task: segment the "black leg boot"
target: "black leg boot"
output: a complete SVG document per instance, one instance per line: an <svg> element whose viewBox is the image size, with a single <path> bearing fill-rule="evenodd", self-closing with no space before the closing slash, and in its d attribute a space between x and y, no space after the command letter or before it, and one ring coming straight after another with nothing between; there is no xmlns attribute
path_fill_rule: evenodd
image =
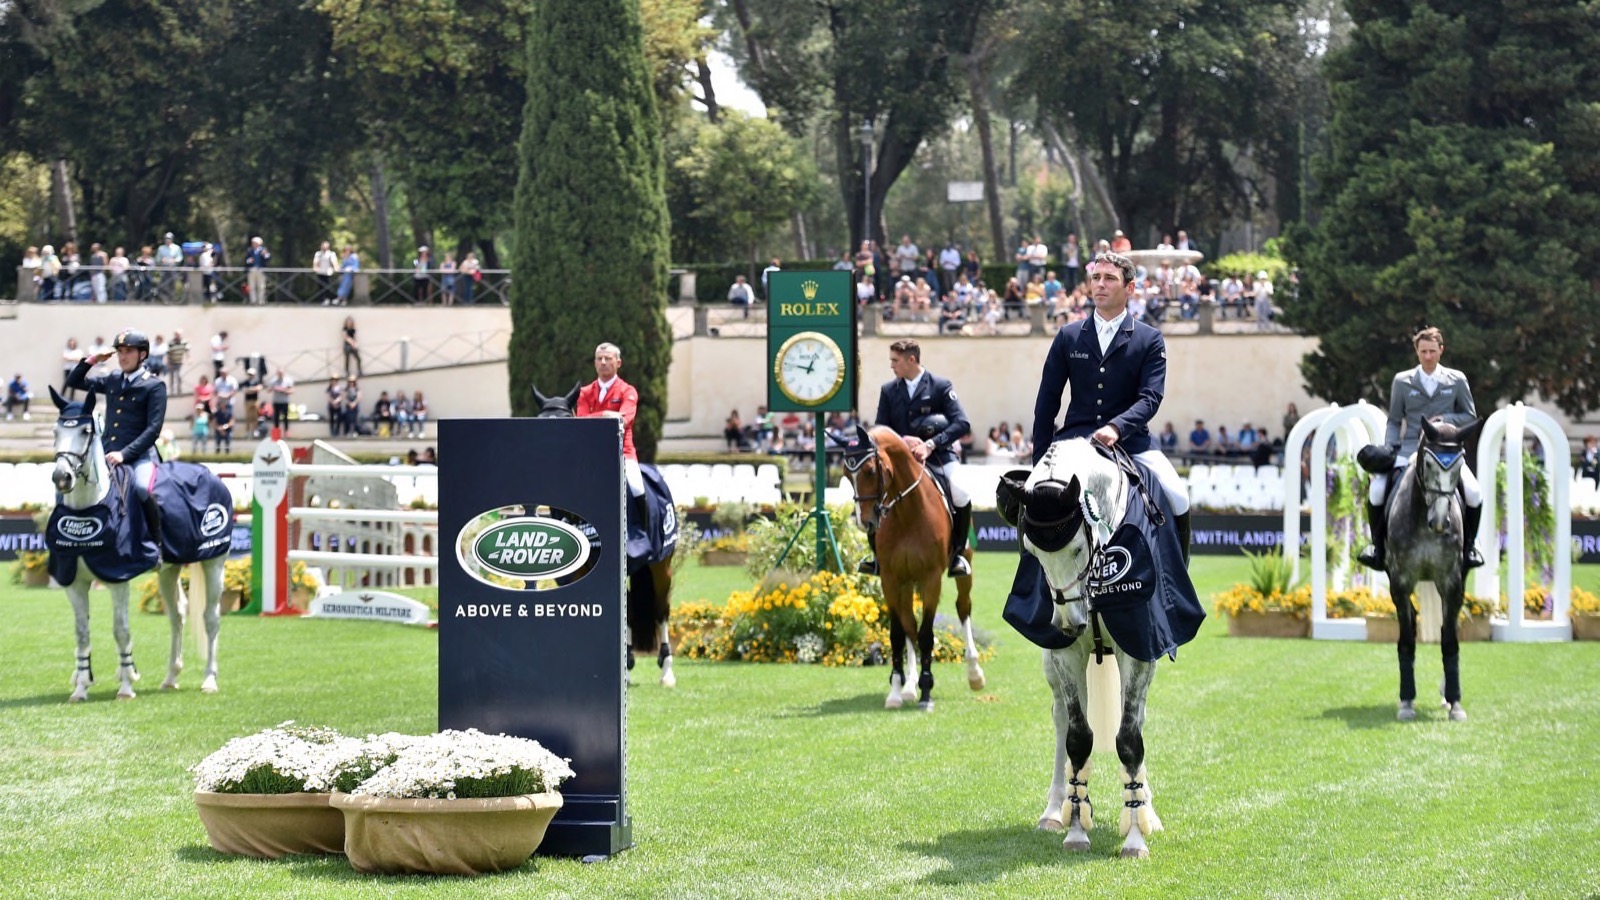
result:
<svg viewBox="0 0 1600 900"><path fill-rule="evenodd" d="M158 552L162 552L163 544L162 538L161 513L158 502L154 496L147 496L142 502L143 509L147 526L151 539L157 547Z"/></svg>
<svg viewBox="0 0 1600 900"><path fill-rule="evenodd" d="M1175 516L1175 521L1186 570L1188 568L1191 556L1191 543L1192 529L1190 513L1186 512Z"/></svg>
<svg viewBox="0 0 1600 900"><path fill-rule="evenodd" d="M1385 549L1387 526L1384 505L1369 503L1368 508L1370 534L1372 543L1359 554L1358 562L1370 568L1381 571L1386 570Z"/></svg>
<svg viewBox="0 0 1600 900"><path fill-rule="evenodd" d="M1482 506L1475 507L1463 505L1463 561L1464 569L1471 569L1483 566L1486 561L1475 546L1475 539L1482 519Z"/></svg>
<svg viewBox="0 0 1600 900"><path fill-rule="evenodd" d="M972 573L970 565L964 555L967 545L972 519L972 509L970 501L967 505L957 508L954 515L952 539L952 551L948 573L948 577L970 576Z"/></svg>
<svg viewBox="0 0 1600 900"><path fill-rule="evenodd" d="M866 533L869 545L869 555L858 563L857 573L874 576L879 574L876 558L876 529L869 528Z"/></svg>

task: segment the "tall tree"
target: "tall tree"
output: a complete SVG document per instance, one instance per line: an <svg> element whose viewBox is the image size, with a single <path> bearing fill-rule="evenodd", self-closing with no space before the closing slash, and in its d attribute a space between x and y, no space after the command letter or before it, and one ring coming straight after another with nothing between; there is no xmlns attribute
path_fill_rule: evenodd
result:
<svg viewBox="0 0 1600 900"><path fill-rule="evenodd" d="M592 375L591 350L607 340L622 348L623 376L641 392L633 434L641 459L652 459L661 434L672 339L664 314L669 246L661 128L649 68L645 61L638 0L547 0L536 6L528 29L527 94L515 204L516 245L511 298L513 330L508 361L511 407L518 416L534 412L529 386L535 383L548 392Z"/></svg>
<svg viewBox="0 0 1600 900"><path fill-rule="evenodd" d="M742 259L754 263L758 243L809 203L817 180L815 168L800 142L767 120L750 117L735 110L725 110L717 123L706 122L693 128L692 138L680 147L669 172L669 205L674 217L673 241L676 259Z"/></svg>
<svg viewBox="0 0 1600 900"><path fill-rule="evenodd" d="M1537 390L1574 417L1600 406L1595 312L1600 302L1600 110L1600 12L1594 5L1552 0L1413 1L1403 4L1356 0L1347 4L1355 26L1348 45L1328 59L1334 113L1330 152L1316 165L1321 222L1292 235L1289 252L1303 270L1299 301L1289 307L1291 324L1321 340L1301 366L1309 391L1345 403L1360 396L1385 402L1391 372L1413 364L1409 336L1422 325L1443 329L1451 363L1468 373L1481 411Z"/></svg>

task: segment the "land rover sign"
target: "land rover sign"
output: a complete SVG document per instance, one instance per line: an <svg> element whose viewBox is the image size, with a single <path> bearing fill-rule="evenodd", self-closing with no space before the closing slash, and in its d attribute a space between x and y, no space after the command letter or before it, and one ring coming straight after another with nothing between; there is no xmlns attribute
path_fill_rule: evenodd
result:
<svg viewBox="0 0 1600 900"><path fill-rule="evenodd" d="M555 579L580 571L591 556L590 538L579 528L560 519L533 515L500 520L486 527L473 538L463 535L457 545L464 550L464 568L471 574L477 570L527 582Z"/></svg>

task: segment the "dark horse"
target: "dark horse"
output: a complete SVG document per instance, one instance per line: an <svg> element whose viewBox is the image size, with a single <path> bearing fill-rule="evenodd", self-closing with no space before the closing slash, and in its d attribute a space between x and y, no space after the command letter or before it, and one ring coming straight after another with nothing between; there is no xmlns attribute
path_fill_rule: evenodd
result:
<svg viewBox="0 0 1600 900"><path fill-rule="evenodd" d="M1461 703L1457 622L1465 594L1464 541L1476 537L1464 534L1459 487L1468 443L1482 421L1463 427L1424 421L1416 455L1401 477L1386 513L1388 528L1384 559L1399 626L1398 657L1400 676L1400 703L1397 717L1402 721L1414 720L1416 689L1414 671L1417 636L1416 611L1410 598L1425 581L1434 583L1443 611L1440 639L1444 673L1443 700L1451 720L1467 719Z"/></svg>
<svg viewBox="0 0 1600 900"><path fill-rule="evenodd" d="M661 671L661 684L666 687L675 687L669 629L670 595L672 583L671 558L670 553L667 558L656 562L628 559L627 620L628 634L627 665L630 673L634 666L636 653L656 653ZM576 385L564 396L546 397L534 386L531 392L539 407L538 418L572 418L581 385ZM641 470L647 470L647 482L654 480L665 490L665 482L657 476L652 480L648 473L655 473L654 467L641 463ZM673 515L670 494L667 498L668 515Z"/></svg>
<svg viewBox="0 0 1600 900"><path fill-rule="evenodd" d="M934 479L893 430L880 425L869 431L859 425L857 437L845 450L845 469L855 491L858 522L877 529L878 561L884 596L889 609L892 662L891 682L885 708L897 708L912 696L906 678L905 654L908 635L915 634L918 641L911 660L914 667L920 658L918 703L923 711L932 711L934 623L950 553L952 516ZM972 576L957 576L957 615L964 628L968 682L972 690L982 690L986 681L979 662L970 619ZM923 612L920 627L913 606L917 596L922 600ZM972 551L968 548L964 554L970 562Z"/></svg>

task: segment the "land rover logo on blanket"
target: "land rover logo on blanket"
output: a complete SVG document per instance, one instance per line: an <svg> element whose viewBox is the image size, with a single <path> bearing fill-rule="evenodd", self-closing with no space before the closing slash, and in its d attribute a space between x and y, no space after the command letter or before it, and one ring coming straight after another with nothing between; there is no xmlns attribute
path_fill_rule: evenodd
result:
<svg viewBox="0 0 1600 900"><path fill-rule="evenodd" d="M219 503L213 503L206 508L201 523L200 530L203 537L213 537L222 531L229 525L230 511Z"/></svg>
<svg viewBox="0 0 1600 900"><path fill-rule="evenodd" d="M538 516L525 516L500 521L485 528L470 543L470 560L488 572L526 581L553 579L576 572L583 567L590 554L590 539L578 528L560 519Z"/></svg>
<svg viewBox="0 0 1600 900"><path fill-rule="evenodd" d="M1131 554L1126 548L1118 546L1105 546L1092 576L1093 581L1099 586L1107 586L1121 581L1130 571L1132 564Z"/></svg>
<svg viewBox="0 0 1600 900"><path fill-rule="evenodd" d="M57 529L63 537L79 542L85 542L99 535L103 528L103 523L97 518L82 516L63 516L57 522Z"/></svg>

